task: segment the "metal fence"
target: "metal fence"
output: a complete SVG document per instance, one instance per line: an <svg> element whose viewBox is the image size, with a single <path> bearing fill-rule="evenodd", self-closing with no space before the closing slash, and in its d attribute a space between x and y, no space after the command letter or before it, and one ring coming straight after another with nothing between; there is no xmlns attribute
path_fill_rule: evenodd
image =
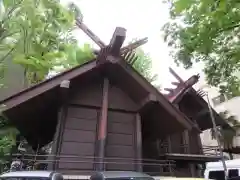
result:
<svg viewBox="0 0 240 180"><path fill-rule="evenodd" d="M91 174L96 168L96 166L99 162L97 157L86 156L64 155L59 156L53 155L45 155L23 154L13 154L13 162L18 156L18 160L21 161L21 169L28 170L41 170L46 169L50 170L54 163L65 164L65 166L70 166L67 168L58 169L64 174L70 174L67 172L71 172L71 174ZM162 175L167 176L173 176L175 167L175 161L169 160L142 159L124 158L115 158L107 157L103 159L105 170L110 170L108 169L115 170L136 170L139 165L145 173L156 176ZM93 168L89 168L89 170L82 170L80 166L78 169L78 165L82 165L83 164L89 164ZM76 168L78 170L72 170Z"/></svg>
<svg viewBox="0 0 240 180"><path fill-rule="evenodd" d="M220 156L220 154L218 146L203 146L202 150L203 148L203 154L205 155L216 156Z"/></svg>

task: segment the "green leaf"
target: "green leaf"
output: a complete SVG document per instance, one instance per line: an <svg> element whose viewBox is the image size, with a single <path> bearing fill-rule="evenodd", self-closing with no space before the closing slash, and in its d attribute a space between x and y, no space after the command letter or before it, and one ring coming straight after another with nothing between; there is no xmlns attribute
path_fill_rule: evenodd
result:
<svg viewBox="0 0 240 180"><path fill-rule="evenodd" d="M176 0L174 3L174 10L176 14L179 14L190 7L194 1L195 0Z"/></svg>
<svg viewBox="0 0 240 180"><path fill-rule="evenodd" d="M240 72L240 50L239 46L240 42L240 38L238 38L238 33L240 29L240 5L239 1L216 0L169 0L172 5L170 15L172 15L170 20L165 24L163 29L166 43L173 49L172 55L177 65L181 64L186 68L190 68L200 62L205 65L203 69L206 76L207 84L218 87L222 93L224 93L232 97L240 95L240 77L235 75Z"/></svg>

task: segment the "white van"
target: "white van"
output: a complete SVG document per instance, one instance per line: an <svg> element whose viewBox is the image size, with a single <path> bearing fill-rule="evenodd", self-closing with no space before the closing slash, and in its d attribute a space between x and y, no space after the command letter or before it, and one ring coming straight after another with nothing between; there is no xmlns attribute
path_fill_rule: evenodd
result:
<svg viewBox="0 0 240 180"><path fill-rule="evenodd" d="M204 173L204 175L205 179L211 179L224 180L224 172L223 165L221 161L217 162L212 162L206 163L206 169ZM235 159L233 160L229 160L225 161L226 163L227 168L228 172L228 178L232 178L235 177L240 176L240 159Z"/></svg>
<svg viewBox="0 0 240 180"><path fill-rule="evenodd" d="M64 180L63 176L59 173L50 171L16 171L14 172L10 172L4 173L0 175L0 180Z"/></svg>

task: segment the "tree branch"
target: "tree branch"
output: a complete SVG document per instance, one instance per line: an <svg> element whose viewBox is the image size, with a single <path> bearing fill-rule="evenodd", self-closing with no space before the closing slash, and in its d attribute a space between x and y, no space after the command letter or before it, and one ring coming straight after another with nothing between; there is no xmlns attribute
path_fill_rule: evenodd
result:
<svg viewBox="0 0 240 180"><path fill-rule="evenodd" d="M1 24L5 24L3 23L8 19L12 12L13 14L14 10L18 8L19 6L23 1L24 0L21 0L19 3L15 4L15 6L10 9L5 17L2 21Z"/></svg>
<svg viewBox="0 0 240 180"><path fill-rule="evenodd" d="M6 55L5 53L5 57L4 55L0 60L0 62L3 62L10 54L11 53L14 51L15 47L11 48L11 49Z"/></svg>
<svg viewBox="0 0 240 180"><path fill-rule="evenodd" d="M236 24L232 25L228 27L220 29L217 33L218 34L222 33L222 32L231 30L235 28L240 27L240 24Z"/></svg>

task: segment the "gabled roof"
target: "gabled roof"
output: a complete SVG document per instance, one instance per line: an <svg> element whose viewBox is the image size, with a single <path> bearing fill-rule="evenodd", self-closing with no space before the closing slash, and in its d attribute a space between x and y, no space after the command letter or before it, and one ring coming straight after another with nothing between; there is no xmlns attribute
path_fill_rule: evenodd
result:
<svg viewBox="0 0 240 180"><path fill-rule="evenodd" d="M17 93L16 93L9 97L1 101L0 100L0 104L2 104L5 106L4 111L15 107L31 99L48 91L59 86L62 81L65 80L70 80L91 70L95 69L97 64L95 59L94 59L90 61L74 68L67 70L63 72L44 81L25 89Z"/></svg>
<svg viewBox="0 0 240 180"><path fill-rule="evenodd" d="M112 60L113 56L109 56L106 61L99 64L97 60L93 60L57 75L47 80L22 91L0 102L0 104L5 104L4 114L11 120L32 145L36 139L30 139L35 136L34 133L42 134L40 136L53 136L54 132L48 134L40 128L45 128L46 124L37 124L43 119L49 122L56 118L52 111L56 112L61 104L60 84L64 80L71 80L71 86L75 86L77 84L83 84L92 79L97 78L101 73L108 77L112 81L116 82L135 99L141 98L143 107L147 105L157 113L162 107L173 119L164 120L157 115L160 122L164 124L166 123L175 122L175 125L168 129L165 128L166 133L172 132L181 129L191 129L194 125L191 121L172 104L155 88L125 61L119 58L114 62ZM39 144L45 144L48 142L42 142ZM39 127L39 130L35 129Z"/></svg>
<svg viewBox="0 0 240 180"><path fill-rule="evenodd" d="M192 78L192 85L196 83L199 80L196 80L200 77L197 75L193 76L186 81L183 81L179 75L172 69L170 67L170 71L173 76L177 79L180 86L176 88L176 93L173 95L175 98L173 103L180 104L184 106L189 106L186 108L193 107L192 112L193 110L194 117L192 117L197 123L200 129L203 130L209 129L213 127L212 122L210 115L209 108L207 103L199 93L191 86L187 86L190 79L191 80ZM226 127L230 127L228 123L222 118L219 115L213 108L213 113L215 118L216 124L216 125ZM182 89L185 89L186 91L182 93ZM176 95L180 94L178 97ZM195 108L196 112L194 110Z"/></svg>
<svg viewBox="0 0 240 180"><path fill-rule="evenodd" d="M152 120L157 124L151 128L157 128L158 136L160 133L161 136L186 129L190 129L195 126L191 121L172 104L155 88L130 65L124 60L128 57L122 55L137 47L147 40L141 40L134 43L123 48L121 48L126 35L126 29L118 27L115 31L109 45L102 48L95 59L79 66L64 72L43 82L17 93L2 101L0 103L5 105L4 114L12 121L22 134L34 148L44 145L49 142L53 138L55 131L58 118L58 112L63 103L62 90L60 87L61 82L65 80L71 80L70 84L69 93L74 93L74 89L85 86L88 83L97 79L105 77L109 79L111 83L115 83L125 91L133 100L137 101L141 108L139 110L141 116L149 120ZM166 128L158 129L160 127L170 127Z"/></svg>

